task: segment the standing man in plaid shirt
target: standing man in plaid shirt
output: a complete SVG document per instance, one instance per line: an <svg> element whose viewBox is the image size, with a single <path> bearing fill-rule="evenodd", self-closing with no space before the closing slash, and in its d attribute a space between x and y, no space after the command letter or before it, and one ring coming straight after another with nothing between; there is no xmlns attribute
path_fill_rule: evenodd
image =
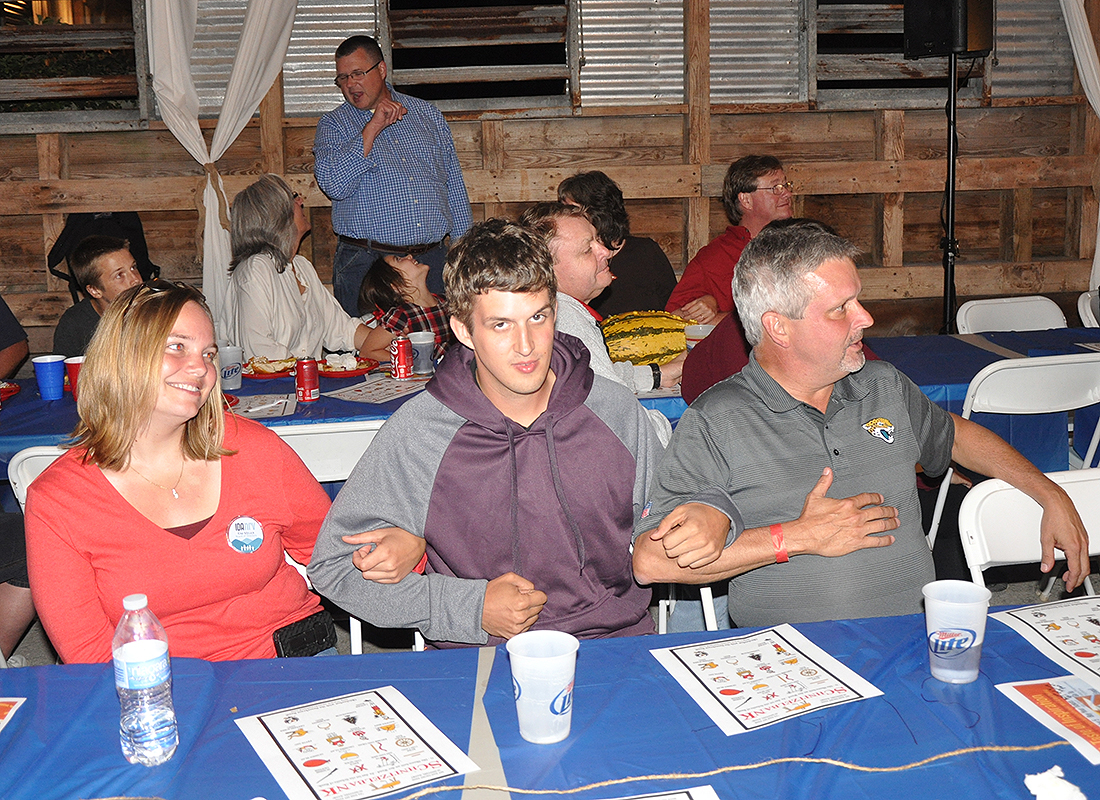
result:
<svg viewBox="0 0 1100 800"><path fill-rule="evenodd" d="M336 50L336 82L346 102L320 120L314 141L315 175L319 186L332 201L332 222L339 239L333 266L334 295L348 313L356 316L359 287L370 266L380 255L413 255L432 267L427 284L434 293L443 293L442 270L446 257L448 236L457 241L471 225L470 205L450 131L440 112L428 102L396 92L386 81L387 68L376 40L360 34L344 41Z"/></svg>

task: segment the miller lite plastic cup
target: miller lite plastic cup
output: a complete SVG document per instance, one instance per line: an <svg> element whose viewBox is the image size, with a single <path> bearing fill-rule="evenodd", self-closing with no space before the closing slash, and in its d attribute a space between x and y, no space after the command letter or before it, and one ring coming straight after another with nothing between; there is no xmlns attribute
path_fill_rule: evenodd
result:
<svg viewBox="0 0 1100 800"><path fill-rule="evenodd" d="M566 738L570 732L576 656L579 645L577 638L567 633L544 630L523 632L507 642L513 680L520 734L527 741L538 744L556 743Z"/></svg>
<svg viewBox="0 0 1100 800"><path fill-rule="evenodd" d="M242 383L243 348L224 343L219 343L218 358L219 363L221 387L223 391L240 390Z"/></svg>
<svg viewBox="0 0 1100 800"><path fill-rule="evenodd" d="M942 580L926 584L922 590L925 601L927 643L932 677L947 683L964 684L975 681L979 672L980 658L991 592L986 588L967 581Z"/></svg>

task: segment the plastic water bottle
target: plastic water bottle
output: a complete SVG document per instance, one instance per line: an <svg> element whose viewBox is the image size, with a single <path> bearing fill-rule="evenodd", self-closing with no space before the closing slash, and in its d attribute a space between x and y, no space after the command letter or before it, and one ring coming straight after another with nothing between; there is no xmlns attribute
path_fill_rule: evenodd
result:
<svg viewBox="0 0 1100 800"><path fill-rule="evenodd" d="M146 594L134 594L124 598L123 603L125 611L116 629L112 642L116 688L120 699L120 739L122 752L129 762L153 767L172 758L178 744L178 733L171 692L171 671L166 633L154 614L148 609Z"/></svg>

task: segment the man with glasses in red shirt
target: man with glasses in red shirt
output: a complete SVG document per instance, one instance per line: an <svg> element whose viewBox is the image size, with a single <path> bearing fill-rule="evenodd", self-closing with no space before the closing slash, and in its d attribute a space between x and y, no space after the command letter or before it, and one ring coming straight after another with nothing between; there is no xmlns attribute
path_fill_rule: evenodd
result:
<svg viewBox="0 0 1100 800"><path fill-rule="evenodd" d="M451 133L441 113L430 103L395 91L386 81L387 67L377 42L367 35L349 37L336 49L336 82L346 102L320 120L314 140L315 174L318 185L332 201L332 223L339 240L333 263L334 294L347 313L356 317L359 291L363 278L378 257L412 255L429 266L428 289L443 294L442 270L447 250L447 237L457 241L471 226L471 211Z"/></svg>
<svg viewBox="0 0 1100 800"><path fill-rule="evenodd" d="M790 218L793 184L787 179L781 162L773 156L749 155L732 163L727 172L723 186L722 203L730 223L725 232L700 250L687 266L680 280L670 297L665 310L703 324L717 324L734 310L731 285L734 269L743 249L751 239L772 221Z"/></svg>
<svg viewBox="0 0 1100 800"><path fill-rule="evenodd" d="M700 250L687 266L682 277L670 297L665 310L702 324L714 324L718 326L709 336L693 348L684 364L681 386L682 395L688 404L713 384L739 371L748 361L749 346L733 305L732 282L735 267L745 246L769 223L790 218L793 184L787 179L781 162L773 156L750 155L733 162L726 173L721 200L730 223L725 232Z"/></svg>

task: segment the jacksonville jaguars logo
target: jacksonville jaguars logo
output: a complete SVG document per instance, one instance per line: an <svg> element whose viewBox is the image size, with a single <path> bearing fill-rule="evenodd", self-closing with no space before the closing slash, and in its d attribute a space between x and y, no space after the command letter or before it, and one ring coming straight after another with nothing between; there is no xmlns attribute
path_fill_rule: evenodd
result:
<svg viewBox="0 0 1100 800"><path fill-rule="evenodd" d="M894 440L895 428L894 424L885 418L875 418L861 426L871 435L881 439L888 444L892 444Z"/></svg>

